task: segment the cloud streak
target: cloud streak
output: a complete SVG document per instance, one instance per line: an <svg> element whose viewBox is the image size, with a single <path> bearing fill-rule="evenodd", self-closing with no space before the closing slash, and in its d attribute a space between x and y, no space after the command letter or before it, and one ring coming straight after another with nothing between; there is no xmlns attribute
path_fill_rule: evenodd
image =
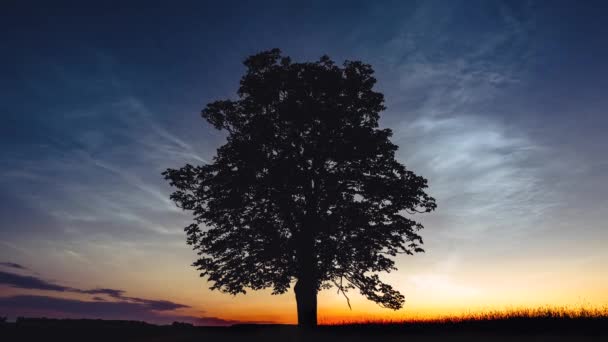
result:
<svg viewBox="0 0 608 342"><path fill-rule="evenodd" d="M23 275L0 271L0 284L6 285L11 287L23 289L28 289L43 290L64 292L67 291L71 291L75 290L61 285L57 285L36 277Z"/></svg>
<svg viewBox="0 0 608 342"><path fill-rule="evenodd" d="M10 268L22 270L26 270L27 269L26 267L16 263L10 262L0 262L0 266Z"/></svg>
<svg viewBox="0 0 608 342"><path fill-rule="evenodd" d="M152 302L101 301L88 301L37 295L17 295L6 297L0 297L0 309L16 316L39 316L63 318L88 318L101 319L140 320L160 324L165 324L175 321L189 322L198 325L208 325L224 326L242 322L234 320L227 320L215 317L195 316L182 315L158 312L168 310L166 307Z"/></svg>
<svg viewBox="0 0 608 342"><path fill-rule="evenodd" d="M93 232L115 236L130 240L154 240L161 236L167 236L171 239L181 239L182 227L186 225L187 218L168 198L168 188L163 182L160 173L167 167L180 165L186 162L205 163L207 159L198 154L192 146L159 124L144 104L133 96L116 97L108 104L101 104L84 115L67 114L62 118L64 126L85 125L77 133L64 136L57 134L43 145L31 145L27 153L12 152L1 164L6 164L1 182L5 189L14 190L14 195L37 211L51 218L53 222L44 225L44 230L62 234L80 235L79 239L86 238ZM85 257L87 252L71 250ZM16 183L22 188L30 191L16 190ZM35 225L27 223L29 230ZM9 228L7 234L14 229Z"/></svg>
<svg viewBox="0 0 608 342"><path fill-rule="evenodd" d="M46 316L53 317L117 319L131 320L136 319L156 323L168 323L174 321L181 321L201 325L229 325L242 322L234 320L227 320L215 317L185 315L173 313L177 310L190 308L190 306L169 301L126 296L125 291L121 290L108 288L80 289L53 283L37 277L0 271L0 285L19 289L74 293L93 295L91 300L70 299L43 295L20 295L0 297L0 309L15 316ZM106 295L109 299L103 298L98 295Z"/></svg>
<svg viewBox="0 0 608 342"><path fill-rule="evenodd" d="M164 300L145 299L143 298L125 296L125 291L121 290L105 288L85 289L81 289L52 283L43 279L37 277L7 272L0 271L0 284L19 289L63 292L79 293L93 295L104 295L123 302L127 302L142 305L151 310L167 311L188 308L188 305L180 304Z"/></svg>
<svg viewBox="0 0 608 342"><path fill-rule="evenodd" d="M125 296L125 291L116 289L105 288L85 289L80 289L72 287L55 284L37 277L18 274L0 271L0 285L4 285L15 288L33 290L53 291L62 292L68 292L95 295L106 295L116 300L144 305L153 310L159 310L163 311L174 310L184 308L189 308L189 306L164 300L154 300Z"/></svg>

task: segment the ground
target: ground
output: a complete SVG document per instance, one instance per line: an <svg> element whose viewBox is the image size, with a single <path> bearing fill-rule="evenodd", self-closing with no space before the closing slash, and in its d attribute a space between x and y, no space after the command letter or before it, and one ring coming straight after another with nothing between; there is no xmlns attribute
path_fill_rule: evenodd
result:
<svg viewBox="0 0 608 342"><path fill-rule="evenodd" d="M194 327L187 325L159 326L138 322L87 320L22 320L16 323L3 324L0 328L0 341L7 341L144 341L157 342L218 341L222 342L241 341L312 341L317 342L334 341L409 341L413 342L452 341L516 341L520 342L533 341L608 341L607 323L606 319L587 320L553 319L549 320L461 322L436 324L366 324L347 326L323 326L311 331L303 331L294 326L284 325L270 325L264 326L250 325L227 327Z"/></svg>

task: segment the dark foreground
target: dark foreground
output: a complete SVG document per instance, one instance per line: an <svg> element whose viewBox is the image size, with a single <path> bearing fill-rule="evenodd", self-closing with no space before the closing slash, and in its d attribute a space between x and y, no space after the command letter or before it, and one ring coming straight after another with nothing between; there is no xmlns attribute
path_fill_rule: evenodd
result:
<svg viewBox="0 0 608 342"><path fill-rule="evenodd" d="M295 326L283 325L243 325L228 327L195 327L184 324L169 326L160 326L137 322L121 321L21 319L16 323L8 323L0 326L0 341L106 341L110 342L123 341L218 341L222 342L241 341L312 341L316 342L333 341L514 341L608 341L608 319L550 319L504 320L448 323L372 324L332 326L322 326L312 331L302 331Z"/></svg>

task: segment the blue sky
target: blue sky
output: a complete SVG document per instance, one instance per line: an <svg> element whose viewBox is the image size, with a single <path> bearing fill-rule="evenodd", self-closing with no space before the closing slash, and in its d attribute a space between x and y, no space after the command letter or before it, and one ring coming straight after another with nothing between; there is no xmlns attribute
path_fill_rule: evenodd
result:
<svg viewBox="0 0 608 342"><path fill-rule="evenodd" d="M466 309L466 302L502 305L501 295L518 304L525 290L540 299L522 304L573 303L582 300L608 304L608 294L606 208L608 204L608 160L606 156L608 117L608 32L606 4L600 1L441 1L315 2L298 4L286 2L158 2L45 2L7 1L2 3L0 77L0 261L22 264L41 278L79 288L110 287L126 290L131 296L170 299L201 310L196 315L222 316L230 320L250 318L214 307L242 304L255 309L268 297L235 298L210 292L189 265L195 257L186 245L182 229L190 220L168 200L170 190L160 174L165 168L209 161L224 137L201 120L198 112L211 100L234 97L246 56L276 46L296 60L312 60L326 53L336 61L362 60L373 65L388 107L381 124L394 130L399 158L410 168L429 179L430 193L437 198L438 211L423 219L426 255L399 260L400 272L389 277L418 310L431 310L424 304L460 295L462 301L448 302L449 308ZM562 278L575 279L551 295L540 287L529 290L529 283L554 282ZM512 277L522 280L503 292L495 284ZM293 298L275 300L277 310L292 310ZM5 284L6 295L18 295L19 286ZM277 313L262 318L281 321ZM356 314L367 313L362 303Z"/></svg>

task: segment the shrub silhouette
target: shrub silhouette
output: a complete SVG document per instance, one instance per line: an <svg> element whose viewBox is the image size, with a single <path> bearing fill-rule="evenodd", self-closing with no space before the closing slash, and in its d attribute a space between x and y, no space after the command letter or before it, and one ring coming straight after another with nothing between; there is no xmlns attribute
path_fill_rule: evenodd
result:
<svg viewBox="0 0 608 342"><path fill-rule="evenodd" d="M385 109L383 95L373 89L375 82L371 66L358 61L346 61L341 68L326 56L315 62L295 63L275 49L248 57L244 63L247 69L241 80L237 100L225 100L208 103L201 116L216 128L227 132L227 142L218 149L212 163L199 166L186 165L179 169L168 169L162 174L177 189L170 197L180 207L193 213L195 222L185 228L188 242L201 257L193 263L212 284L211 288L234 294L271 287L274 294L286 293L294 280L299 326L317 325L317 292L334 286L346 296L347 291L356 288L367 298L389 309L400 309L404 302L404 296L380 280L377 273L395 270L393 257L400 253L411 254L421 251L422 238L417 233L424 226L404 215L419 212L430 212L436 208L435 200L424 192L428 182L395 160L396 145L390 141L391 129L379 129L379 113Z"/></svg>

